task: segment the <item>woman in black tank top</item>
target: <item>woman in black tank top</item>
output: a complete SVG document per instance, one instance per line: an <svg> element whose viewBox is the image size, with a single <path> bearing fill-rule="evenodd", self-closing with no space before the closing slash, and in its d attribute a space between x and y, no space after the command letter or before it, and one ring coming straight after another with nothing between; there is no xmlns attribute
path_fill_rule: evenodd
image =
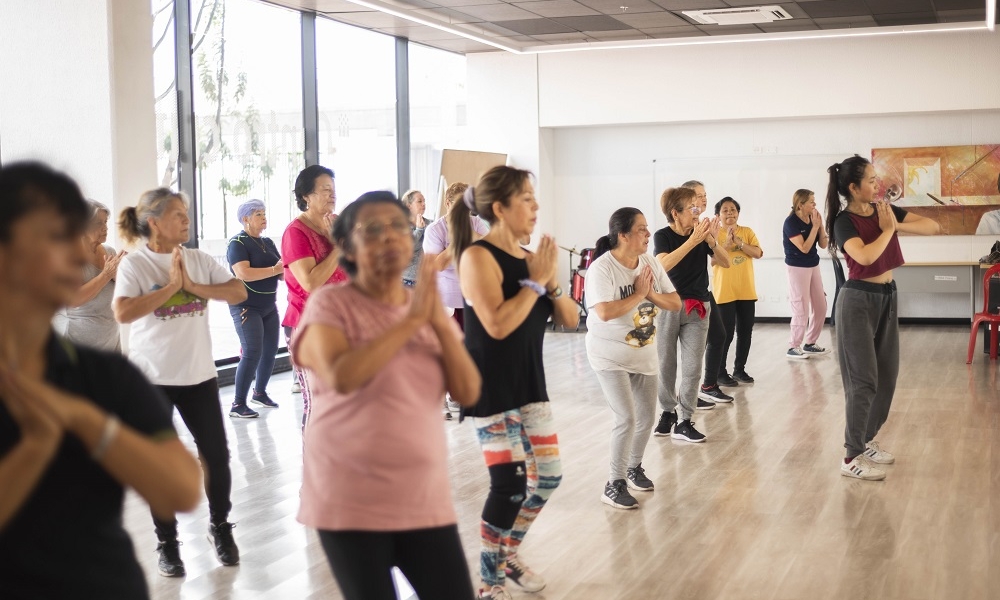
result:
<svg viewBox="0 0 1000 600"><path fill-rule="evenodd" d="M487 172L476 186L466 191L463 203L456 204L448 215L454 255L464 299L466 345L483 378L482 394L478 403L464 413L473 419L489 470L491 486L482 515L481 577L483 582L480 598L510 598L504 584L508 578L526 591L539 591L546 585L540 576L526 567L516 552L528 529L562 478L556 435L546 392L542 353L544 333L550 315L558 325L574 327L580 318L576 304L564 294L556 281L557 247L552 237L543 237L535 253L524 250L518 242L533 232L538 208L529 172L500 165ZM491 231L481 240L474 243L469 214L478 214L491 224Z"/></svg>

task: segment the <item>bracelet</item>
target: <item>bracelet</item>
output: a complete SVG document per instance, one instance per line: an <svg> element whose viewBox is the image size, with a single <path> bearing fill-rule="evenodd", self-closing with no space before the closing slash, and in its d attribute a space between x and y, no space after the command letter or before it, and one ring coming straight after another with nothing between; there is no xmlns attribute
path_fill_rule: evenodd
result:
<svg viewBox="0 0 1000 600"><path fill-rule="evenodd" d="M563 291L561 287L557 285L555 289L550 292L546 291L549 297L554 300L559 298L563 295Z"/></svg>
<svg viewBox="0 0 1000 600"><path fill-rule="evenodd" d="M116 416L109 414L104 425L101 437L91 454L91 458L95 461L99 462L105 455L110 445L117 436L120 426L120 421Z"/></svg>
<svg viewBox="0 0 1000 600"><path fill-rule="evenodd" d="M525 287L530 289L535 292L539 296L544 296L547 292L546 288L542 285L532 280L528 279L522 279L518 282L521 287Z"/></svg>

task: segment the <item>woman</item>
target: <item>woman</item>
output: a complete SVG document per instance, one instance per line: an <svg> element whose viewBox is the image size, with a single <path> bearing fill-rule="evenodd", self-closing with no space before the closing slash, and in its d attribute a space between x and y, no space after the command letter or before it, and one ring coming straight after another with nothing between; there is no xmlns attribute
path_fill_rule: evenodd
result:
<svg viewBox="0 0 1000 600"><path fill-rule="evenodd" d="M707 437L696 429L691 418L697 406L702 357L705 353L711 310L707 268L709 256L722 268L729 268L729 254L717 240L719 218L699 220L700 208L694 190L686 187L666 189L661 196L661 208L670 225L654 234L654 255L667 273L683 302L683 308L678 312L663 311L656 318L658 351L660 368L659 403L663 411L653 434L694 443L704 442ZM680 346L682 367L680 386L677 391L678 341Z"/></svg>
<svg viewBox="0 0 1000 600"><path fill-rule="evenodd" d="M426 202L422 192L415 190L409 190L400 198L410 212L411 233L413 240L413 254L409 264L403 273L403 283L409 287L414 287L423 254L423 241L428 223L423 217L426 207Z"/></svg>
<svg viewBox="0 0 1000 600"><path fill-rule="evenodd" d="M875 170L868 160L856 155L830 167L827 197L827 231L830 241L841 248L848 266L848 280L842 287L836 307L835 324L838 343L838 353L846 402L845 457L840 469L842 475L865 480L885 479L885 470L875 466L894 463L894 456L881 448L875 438L888 417L899 369L899 346L897 296L892 270L905 264L896 232L924 235L941 233L938 223L882 201L874 202L878 187Z"/></svg>
<svg viewBox="0 0 1000 600"><path fill-rule="evenodd" d="M54 334L50 322L56 310L77 296L87 258L78 238L88 224L88 207L73 180L38 163L11 163L0 169L0 491L0 595L9 600L80 597L142 599L149 597L145 580L123 521L124 488L132 487L158 515L191 510L198 504L200 469L175 433L165 399L124 357L78 345Z"/></svg>
<svg viewBox="0 0 1000 600"><path fill-rule="evenodd" d="M727 196L715 205L715 215L720 218L721 242L730 256L730 267L724 270L713 258L713 295L725 329L725 341L722 354L723 359L719 374L719 381L732 379L734 383L750 384L755 381L745 370L750 349L757 297L755 287L753 260L761 258L763 253L753 229L739 225L740 204L735 200ZM733 376L729 376L724 364L735 335L737 342Z"/></svg>
<svg viewBox="0 0 1000 600"><path fill-rule="evenodd" d="M279 322L276 293L283 266L280 253L272 240L261 235L267 224L265 204L259 200L250 200L238 206L237 215L244 229L229 240L227 248L227 257L232 273L243 282L247 292L247 300L229 308L241 345L241 354L236 373L234 401L229 413L231 417L250 418L257 417L258 413L246 406L251 380L257 382L250 402L262 407L277 408L278 404L267 395L266 388L272 373L279 342Z"/></svg>
<svg viewBox="0 0 1000 600"><path fill-rule="evenodd" d="M299 521L319 530L320 540L345 599L388 600L396 598L391 570L397 565L421 598L465 600L472 597L472 586L451 500L446 439L438 412L439 400L446 388L462 406L472 406L479 395L480 376L461 342L460 332L446 314L437 296L432 263L424 261L412 292L402 284L402 274L413 254L407 210L390 192L369 192L347 207L334 225L334 239L341 250L340 261L351 277L349 285L323 287L310 297L292 344L297 361L308 371L314 394L311 420L305 436L303 481Z"/></svg>
<svg viewBox="0 0 1000 600"><path fill-rule="evenodd" d="M789 284L789 297L792 309L791 334L786 357L792 359L807 359L811 356L824 354L829 351L817 343L826 318L827 304L820 271L817 247L826 249L830 240L823 228L822 216L816 207L814 192L806 189L799 189L793 195L792 211L783 224L783 244L786 268Z"/></svg>
<svg viewBox="0 0 1000 600"><path fill-rule="evenodd" d="M610 478L605 486L601 501L615 508L638 509L638 502L627 489L645 492L653 491L654 484L645 474L641 461L654 423L657 388L657 363L655 318L659 310L678 311L682 303L662 266L647 252L650 235L645 217L637 208L620 208L609 219L609 232L595 243L595 259L587 271L585 296L588 303L587 335L586 340L588 357L615 417L612 433Z"/></svg>
<svg viewBox="0 0 1000 600"><path fill-rule="evenodd" d="M543 339L550 315L558 326L576 327L579 319L578 307L556 283L557 247L552 237L543 236L535 253L524 250L519 243L534 230L538 206L529 172L506 166L490 168L475 187L467 189L460 200L453 203L447 219L453 239L449 251L459 268L461 291L465 298L465 342L483 377L482 395L477 406L463 411L474 423L490 475L490 491L482 514L480 572L484 587L479 596L487 598L510 598L505 586L508 577L526 591L540 591L546 583L519 559L518 549L530 526L562 478L556 433L546 391L542 352ZM491 225L488 234L476 242L471 217L478 214Z"/></svg>
<svg viewBox="0 0 1000 600"><path fill-rule="evenodd" d="M88 200L89 221L82 237L86 262L83 269L84 284L66 307L57 312L53 322L56 332L77 344L114 352L121 352L121 340L119 326L115 320L111 305L117 268L126 251L116 252L114 248L106 244L110 211L106 206L93 200Z"/></svg>
<svg viewBox="0 0 1000 600"><path fill-rule="evenodd" d="M247 294L242 282L234 278L209 255L201 251L181 247L189 238L188 202L185 196L163 187L143 193L136 207L124 208L119 219L120 234L129 243L146 242L124 258L118 270L113 307L117 322L131 324L129 336L129 358L160 389L191 431L207 474L205 482L210 514L209 534L219 559L226 566L238 565L239 553L232 535L228 516L232 506L229 454L218 392L217 377L209 331L208 300L218 300L234 305L246 300ZM169 578L183 576L185 571L178 547L176 518L169 512L154 513L154 524L159 543L158 573Z"/></svg>
<svg viewBox="0 0 1000 600"><path fill-rule="evenodd" d="M347 280L347 275L338 265L339 255L331 236L336 198L334 175L333 171L319 165L312 165L302 170L296 179L294 192L297 206L302 213L288 225L282 237L281 252L284 262L284 279L288 293L288 303L282 324L287 343L289 342L303 310L308 295L326 283L341 283ZM310 397L307 379L301 370L295 368L295 384L302 393L303 405L302 427L306 425L309 413Z"/></svg>

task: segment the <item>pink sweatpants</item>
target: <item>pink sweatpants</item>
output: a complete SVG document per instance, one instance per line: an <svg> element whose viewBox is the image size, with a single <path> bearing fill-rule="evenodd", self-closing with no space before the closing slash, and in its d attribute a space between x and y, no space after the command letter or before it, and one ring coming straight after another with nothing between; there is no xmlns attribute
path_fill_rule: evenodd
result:
<svg viewBox="0 0 1000 600"><path fill-rule="evenodd" d="M789 284L789 296L792 312L789 348L800 347L803 343L808 344L816 343L823 328L827 309L826 296L823 287L819 265L812 267L796 267L786 265Z"/></svg>

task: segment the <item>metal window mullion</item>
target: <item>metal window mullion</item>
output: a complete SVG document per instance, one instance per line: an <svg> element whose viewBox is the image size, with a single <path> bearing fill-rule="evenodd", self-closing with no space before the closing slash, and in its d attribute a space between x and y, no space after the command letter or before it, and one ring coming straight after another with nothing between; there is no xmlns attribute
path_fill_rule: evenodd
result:
<svg viewBox="0 0 1000 600"><path fill-rule="evenodd" d="M306 166L319 164L318 98L317 87L316 21L316 15L313 13L301 12L301 52L304 142L304 158Z"/></svg>
<svg viewBox="0 0 1000 600"><path fill-rule="evenodd" d="M410 122L408 40L397 36L395 46L396 122L397 174L398 194L401 195L410 188Z"/></svg>
<svg viewBox="0 0 1000 600"><path fill-rule="evenodd" d="M200 236L199 204L200 200L197 194L196 177L197 146L193 97L193 61L190 0L174 0L175 34L175 73L178 119L178 187L190 198L189 214L191 230L193 234L185 246L197 249Z"/></svg>

